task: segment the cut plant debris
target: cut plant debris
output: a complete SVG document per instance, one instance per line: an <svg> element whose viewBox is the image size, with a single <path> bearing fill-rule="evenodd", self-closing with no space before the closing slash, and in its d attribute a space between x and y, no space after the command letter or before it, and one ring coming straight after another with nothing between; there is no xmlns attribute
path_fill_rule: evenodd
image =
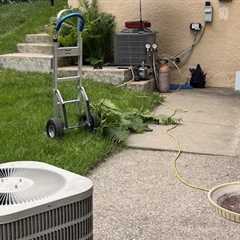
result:
<svg viewBox="0 0 240 240"><path fill-rule="evenodd" d="M126 140L130 133L143 133L147 131L151 131L148 124L169 125L177 125L181 123L181 119L174 118L174 115L170 116L155 116L149 111L142 109L133 108L129 108L127 111L120 108L109 99L102 99L101 101L93 106L95 114L96 114L97 130L98 133L109 138L113 141L118 143L123 142Z"/></svg>

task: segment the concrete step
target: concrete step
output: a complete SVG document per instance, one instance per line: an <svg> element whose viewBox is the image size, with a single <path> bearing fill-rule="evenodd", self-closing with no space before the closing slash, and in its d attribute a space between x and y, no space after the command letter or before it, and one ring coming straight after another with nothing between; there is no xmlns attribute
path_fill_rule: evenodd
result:
<svg viewBox="0 0 240 240"><path fill-rule="evenodd" d="M28 53L12 53L14 54L10 54L0 55L0 68L5 68L17 70L19 71L36 72L48 73L51 72L52 58L54 58L50 55L43 54L39 54L35 53L36 54Z"/></svg>
<svg viewBox="0 0 240 240"><path fill-rule="evenodd" d="M51 55L53 52L53 45L49 43L19 43L18 45L17 43L17 48L18 52L23 53L37 53Z"/></svg>
<svg viewBox="0 0 240 240"><path fill-rule="evenodd" d="M117 85L130 80L132 78L131 73L131 71L127 69L120 69L117 67L103 67L103 69L94 69L93 67L87 66L83 66L82 71L83 69L83 78L87 79L91 79L100 82L110 83L114 85ZM59 68L59 75L62 77L72 76L77 74L77 67L73 66L71 67L63 67Z"/></svg>
<svg viewBox="0 0 240 240"><path fill-rule="evenodd" d="M128 83L127 84L127 88L138 91L153 91L154 89L154 81L152 78L151 80L139 81L132 81Z"/></svg>
<svg viewBox="0 0 240 240"><path fill-rule="evenodd" d="M65 67L60 67L59 70L59 76L61 77L65 77L76 76L78 71L77 72L77 67L75 66L67 66L69 67L63 66Z"/></svg>
<svg viewBox="0 0 240 240"><path fill-rule="evenodd" d="M25 39L26 43L51 43L52 41L51 42L51 37L46 33L41 33L39 34L27 34Z"/></svg>

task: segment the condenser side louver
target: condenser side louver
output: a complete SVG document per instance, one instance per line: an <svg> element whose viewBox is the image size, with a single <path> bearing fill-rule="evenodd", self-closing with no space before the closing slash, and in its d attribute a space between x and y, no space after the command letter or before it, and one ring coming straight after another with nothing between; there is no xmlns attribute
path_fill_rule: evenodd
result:
<svg viewBox="0 0 240 240"><path fill-rule="evenodd" d="M5 240L93 240L93 235L92 195L92 182L88 179L58 168L45 164L37 162L15 162L17 163L1 164L0 168L0 239Z"/></svg>

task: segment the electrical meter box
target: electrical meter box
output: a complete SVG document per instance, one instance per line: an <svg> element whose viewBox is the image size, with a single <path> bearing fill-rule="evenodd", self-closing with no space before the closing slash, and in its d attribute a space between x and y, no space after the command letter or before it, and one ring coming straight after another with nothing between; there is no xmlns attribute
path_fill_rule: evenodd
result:
<svg viewBox="0 0 240 240"><path fill-rule="evenodd" d="M204 19L205 23L212 23L213 19L213 8L210 1L208 1L205 3L204 12Z"/></svg>

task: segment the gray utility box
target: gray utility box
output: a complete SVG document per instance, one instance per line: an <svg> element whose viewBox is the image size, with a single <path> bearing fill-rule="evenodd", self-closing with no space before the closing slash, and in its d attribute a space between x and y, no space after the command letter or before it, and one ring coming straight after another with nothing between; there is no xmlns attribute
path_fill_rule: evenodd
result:
<svg viewBox="0 0 240 240"><path fill-rule="evenodd" d="M138 31L134 32L124 31L123 32L117 33L115 34L114 45L114 64L120 66L140 65L143 60L147 63L146 49L145 46L146 43L154 44L156 40L156 33L151 31Z"/></svg>

